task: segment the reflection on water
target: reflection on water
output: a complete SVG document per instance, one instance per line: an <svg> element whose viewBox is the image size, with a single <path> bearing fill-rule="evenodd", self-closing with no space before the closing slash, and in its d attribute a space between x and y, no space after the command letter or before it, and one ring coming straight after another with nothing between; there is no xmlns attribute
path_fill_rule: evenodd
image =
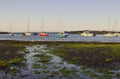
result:
<svg viewBox="0 0 120 79"><path fill-rule="evenodd" d="M105 75L107 73L100 73L99 71L99 73L94 70L90 69L87 69L82 66L78 66L73 64L70 64L62 60L61 58L50 53L48 53L54 49L52 47L48 49L46 49L46 45L37 45L35 46L29 46L26 48L26 52L27 50L28 52L25 57L26 59L25 64L26 62L26 67L23 68L15 67L15 70L14 67L12 67L10 68L14 70L14 73L2 71L0 73L0 79L103 79L107 78L112 79L117 79L117 77L115 77L115 73L116 73L120 72L119 70L111 71L112 73ZM105 77L106 76L108 77Z"/></svg>
<svg viewBox="0 0 120 79"><path fill-rule="evenodd" d="M16 34L13 36L8 35L4 34L5 35L1 34L0 36L0 40L14 40L29 41L77 41L75 42L79 41L94 42L120 42L120 36L116 37L105 37L102 35L97 35L93 37L84 37L79 35L81 34L69 34L69 36L65 38L57 38L56 34L54 33L50 33L49 36L45 37L41 37L37 35L35 36L36 35L28 36L20 36L20 34Z"/></svg>
<svg viewBox="0 0 120 79"><path fill-rule="evenodd" d="M26 55L27 61L28 62L26 62L28 66L28 70L32 70L31 71L32 78L34 75L34 78L39 79L37 78L45 79L43 78L54 79L68 79L72 78L70 79L74 78L79 79L80 77L84 77L84 79L88 79L89 77L90 76L85 76L80 72L77 71L81 69L80 68L79 66L72 65L74 64L69 64L66 62L62 61L62 59L47 52L49 51L44 49L45 48L44 44L43 46L35 46L26 48L30 51L30 53ZM53 57L49 60L51 61L43 61L39 62L40 57L33 57L36 55L45 55L45 57L49 57L47 56ZM38 47L40 48L37 48Z"/></svg>

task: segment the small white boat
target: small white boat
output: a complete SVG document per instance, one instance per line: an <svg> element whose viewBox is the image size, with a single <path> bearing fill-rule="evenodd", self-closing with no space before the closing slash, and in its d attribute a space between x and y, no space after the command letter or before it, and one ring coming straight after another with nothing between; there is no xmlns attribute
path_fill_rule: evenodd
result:
<svg viewBox="0 0 120 79"><path fill-rule="evenodd" d="M28 17L28 27L27 25L28 28L27 29L28 31L22 34L22 36L31 36L33 34L30 32L29 31L29 26L30 28L29 19Z"/></svg>
<svg viewBox="0 0 120 79"><path fill-rule="evenodd" d="M31 36L33 34L31 32L27 32L26 31L25 36Z"/></svg>
<svg viewBox="0 0 120 79"><path fill-rule="evenodd" d="M106 37L116 37L120 34L119 33L115 33L109 32L103 35ZM116 20L114 21L113 30L111 31L114 31L115 23L116 25ZM109 22L108 27L110 27L110 16L109 18Z"/></svg>
<svg viewBox="0 0 120 79"><path fill-rule="evenodd" d="M95 36L95 34L91 33L88 32L90 31L85 31L79 35L84 36Z"/></svg>
<svg viewBox="0 0 120 79"><path fill-rule="evenodd" d="M107 33L103 35L106 37L117 37L119 35L116 33Z"/></svg>
<svg viewBox="0 0 120 79"><path fill-rule="evenodd" d="M9 33L10 36L14 36L14 34L13 33Z"/></svg>
<svg viewBox="0 0 120 79"><path fill-rule="evenodd" d="M119 36L120 36L120 33L114 33L114 35Z"/></svg>
<svg viewBox="0 0 120 79"><path fill-rule="evenodd" d="M14 33L12 31L12 24L10 24L10 30L9 34L10 36L14 36Z"/></svg>

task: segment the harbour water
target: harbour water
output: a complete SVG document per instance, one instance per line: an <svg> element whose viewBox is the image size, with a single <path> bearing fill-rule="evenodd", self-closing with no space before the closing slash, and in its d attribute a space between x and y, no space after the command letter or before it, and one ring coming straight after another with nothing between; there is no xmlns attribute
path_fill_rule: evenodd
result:
<svg viewBox="0 0 120 79"><path fill-rule="evenodd" d="M88 37L80 36L80 34L69 34L69 36L65 38L58 38L56 35L56 33L49 33L49 36L44 37L40 37L39 35L26 36L22 36L19 34L14 34L14 36L12 36L8 34L0 34L0 40L11 40L26 41L63 41L67 42L67 41L82 42L120 42L120 36L116 37L106 37L102 35L98 34L98 35L92 37Z"/></svg>

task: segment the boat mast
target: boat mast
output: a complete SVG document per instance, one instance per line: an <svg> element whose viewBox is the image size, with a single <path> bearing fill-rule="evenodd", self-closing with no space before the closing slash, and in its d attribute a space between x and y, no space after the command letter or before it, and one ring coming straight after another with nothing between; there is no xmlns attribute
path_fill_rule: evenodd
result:
<svg viewBox="0 0 120 79"><path fill-rule="evenodd" d="M10 33L12 33L12 24L10 24Z"/></svg>
<svg viewBox="0 0 120 79"><path fill-rule="evenodd" d="M41 20L40 31L43 32L44 32L44 24L43 17Z"/></svg>
<svg viewBox="0 0 120 79"><path fill-rule="evenodd" d="M108 31L110 31L110 28L111 24L110 23L110 19L111 19L109 15L108 22Z"/></svg>
<svg viewBox="0 0 120 79"><path fill-rule="evenodd" d="M27 32L29 32L29 28L30 24L29 26L30 20L28 17L28 27Z"/></svg>
<svg viewBox="0 0 120 79"><path fill-rule="evenodd" d="M115 31L115 27L116 23L117 20L115 19L113 26L113 31Z"/></svg>
<svg viewBox="0 0 120 79"><path fill-rule="evenodd" d="M61 27L62 29L61 25L62 27L61 15L60 13L59 15L57 27L57 31L60 32L58 31L62 32Z"/></svg>

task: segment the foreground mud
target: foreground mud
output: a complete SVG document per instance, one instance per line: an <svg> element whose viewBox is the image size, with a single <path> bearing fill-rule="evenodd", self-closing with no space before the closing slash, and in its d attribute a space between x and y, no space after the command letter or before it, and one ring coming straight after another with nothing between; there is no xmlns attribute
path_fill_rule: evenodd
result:
<svg viewBox="0 0 120 79"><path fill-rule="evenodd" d="M0 79L119 79L120 77L120 44L114 43L87 43L61 42L34 42L28 41L24 42L20 41L0 41Z"/></svg>

